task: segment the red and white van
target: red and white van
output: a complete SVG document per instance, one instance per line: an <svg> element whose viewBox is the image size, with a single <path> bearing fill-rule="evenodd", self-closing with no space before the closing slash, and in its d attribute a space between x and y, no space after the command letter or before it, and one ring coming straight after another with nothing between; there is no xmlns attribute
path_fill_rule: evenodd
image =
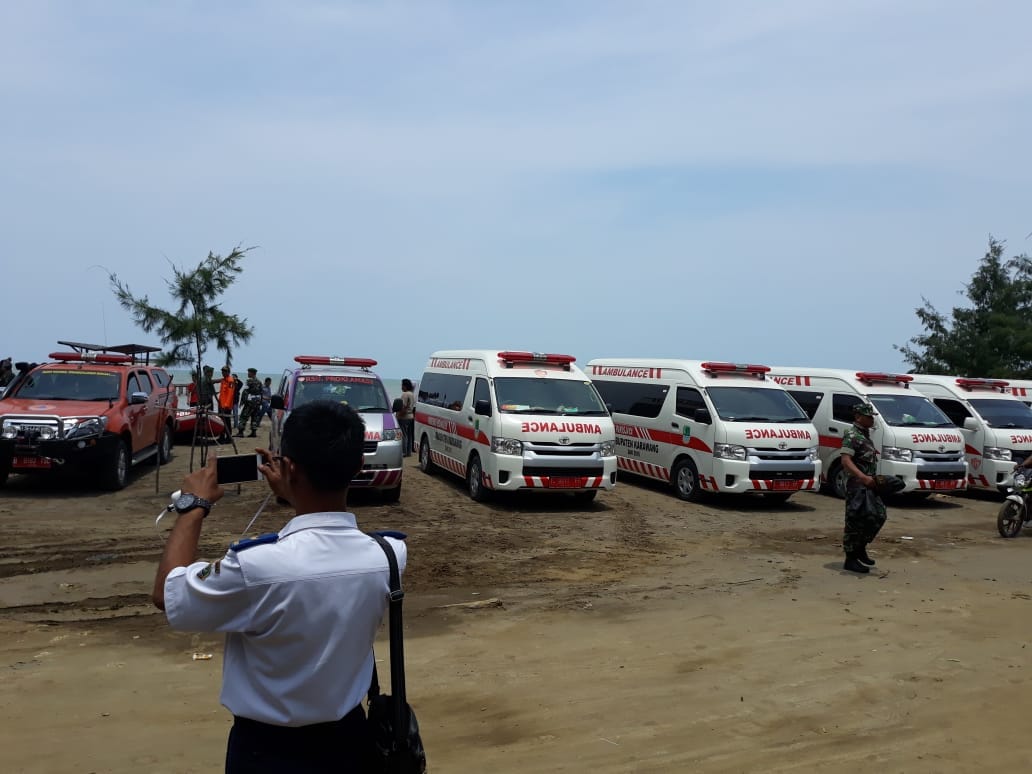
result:
<svg viewBox="0 0 1032 774"><path fill-rule="evenodd" d="M419 382L415 418L415 434L421 470L428 473L439 467L466 480L470 498L483 501L493 492L523 490L568 491L581 501L591 501L600 489L611 489L616 483L615 437L612 419L598 393L570 355L480 349L439 351L432 354Z"/></svg>
<svg viewBox="0 0 1032 774"><path fill-rule="evenodd" d="M817 489L821 473L816 429L798 405L780 386L766 378L768 366L709 361L636 358L606 358L589 361L587 372L613 414L620 470L670 483L680 498L694 501L702 492L762 494L769 499L786 500L797 491Z"/></svg>

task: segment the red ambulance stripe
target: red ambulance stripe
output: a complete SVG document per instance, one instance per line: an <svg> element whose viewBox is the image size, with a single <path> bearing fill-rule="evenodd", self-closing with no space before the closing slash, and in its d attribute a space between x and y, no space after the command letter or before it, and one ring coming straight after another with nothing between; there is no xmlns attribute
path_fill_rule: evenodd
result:
<svg viewBox="0 0 1032 774"><path fill-rule="evenodd" d="M696 437L692 436L686 443L682 434L672 432L649 429L648 432L649 439L659 442L695 449L707 453L712 453L712 449L707 444Z"/></svg>
<svg viewBox="0 0 1032 774"><path fill-rule="evenodd" d="M842 444L842 439L834 436L826 435L819 435L819 445L828 448L841 448Z"/></svg>
<svg viewBox="0 0 1032 774"><path fill-rule="evenodd" d="M965 454L975 456L982 456L982 452L978 450L966 443L965 444Z"/></svg>

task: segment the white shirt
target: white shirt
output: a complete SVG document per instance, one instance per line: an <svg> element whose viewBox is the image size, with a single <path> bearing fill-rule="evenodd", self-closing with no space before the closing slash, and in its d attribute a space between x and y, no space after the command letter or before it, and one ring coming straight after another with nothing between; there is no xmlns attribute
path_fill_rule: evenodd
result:
<svg viewBox="0 0 1032 774"><path fill-rule="evenodd" d="M165 581L166 616L172 628L190 631L226 632L221 702L232 714L276 725L295 726L338 720L361 703L368 689L373 669L372 643L388 603L389 571L385 551L372 539L358 530L353 513L331 512L296 516L281 531L276 543L241 545L215 564L199 562L172 570ZM404 570L407 554L405 542L387 537L396 554L400 571Z"/></svg>

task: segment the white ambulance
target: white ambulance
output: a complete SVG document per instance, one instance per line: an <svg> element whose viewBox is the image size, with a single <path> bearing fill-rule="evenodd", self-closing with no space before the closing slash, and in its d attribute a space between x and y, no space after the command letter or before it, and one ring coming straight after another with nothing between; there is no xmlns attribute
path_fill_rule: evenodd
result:
<svg viewBox="0 0 1032 774"><path fill-rule="evenodd" d="M1014 465L1023 461L1032 451L1032 409L1017 397L1007 392L1008 382L1003 380L915 374L913 384L926 395L958 426L963 437L969 468L969 487L979 489L998 490L1011 484Z"/></svg>
<svg viewBox="0 0 1032 774"><path fill-rule="evenodd" d="M574 363L574 356L491 349L437 351L431 356L417 388L415 432L421 470L428 473L439 467L465 479L471 499L484 500L494 491L513 491L521 489L563 490L586 502L594 499L599 489L611 489L616 483L615 435L612 418L590 381Z"/></svg>
<svg viewBox="0 0 1032 774"><path fill-rule="evenodd" d="M817 433L809 418L783 389L766 379L768 366L670 359L603 359L589 361L587 372L613 414L620 470L670 483L683 500L696 500L702 492L757 493L782 502L799 490L816 490L820 480Z"/></svg>
<svg viewBox="0 0 1032 774"><path fill-rule="evenodd" d="M915 376L887 373L801 367L772 367L772 378L789 392L813 420L818 432L827 488L835 496L844 497L848 474L840 463L842 440L845 432L854 422L853 407L858 403L872 403L878 413L870 438L879 452L878 473L902 478L905 484L904 492L958 491L966 488L967 474L963 438L957 426L912 384Z"/></svg>

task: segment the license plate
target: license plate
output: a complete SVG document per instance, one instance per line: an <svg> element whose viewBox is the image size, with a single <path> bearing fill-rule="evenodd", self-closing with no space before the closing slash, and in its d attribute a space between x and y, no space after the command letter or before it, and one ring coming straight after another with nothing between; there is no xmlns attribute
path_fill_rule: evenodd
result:
<svg viewBox="0 0 1032 774"><path fill-rule="evenodd" d="M549 477L547 485L548 488L582 488L585 484L585 479L580 477Z"/></svg>
<svg viewBox="0 0 1032 774"><path fill-rule="evenodd" d="M30 456L16 456L12 458L12 469L49 470L52 466L52 462L49 458Z"/></svg>
<svg viewBox="0 0 1032 774"><path fill-rule="evenodd" d="M940 490L951 489L955 488L955 483L951 480L931 480L931 488Z"/></svg>
<svg viewBox="0 0 1032 774"><path fill-rule="evenodd" d="M803 482L791 480L773 480L773 490L785 490L796 491L800 489Z"/></svg>

